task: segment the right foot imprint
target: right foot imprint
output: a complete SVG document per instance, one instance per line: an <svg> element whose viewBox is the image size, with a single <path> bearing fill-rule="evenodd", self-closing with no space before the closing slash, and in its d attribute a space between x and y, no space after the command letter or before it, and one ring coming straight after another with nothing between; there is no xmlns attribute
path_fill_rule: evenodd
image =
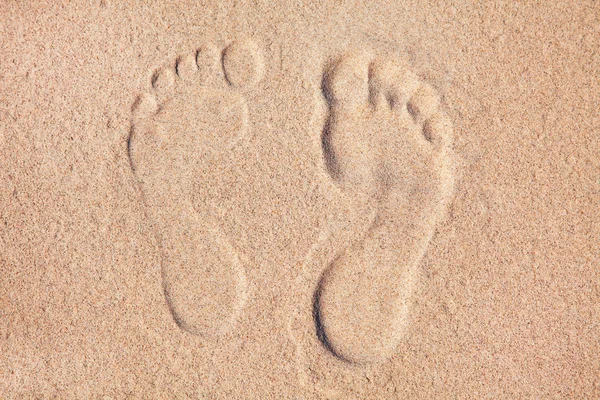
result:
<svg viewBox="0 0 600 400"><path fill-rule="evenodd" d="M249 127L247 105L240 92L258 83L263 76L263 64L260 51L252 41L237 41L221 52L212 44L201 47L196 53L179 56L174 66L157 71L151 79L152 91L138 97L132 108L132 127L128 143L131 166L141 187L148 215L151 219L161 246L163 288L167 303L175 321L181 328L193 334L205 337L216 337L230 331L247 301L246 275L239 256L219 230L211 210L199 210L193 207L194 187L202 170L210 169L210 162L218 162L218 156L226 155L242 140L246 138Z"/></svg>
<svg viewBox="0 0 600 400"><path fill-rule="evenodd" d="M407 325L408 304L414 273L434 232L435 225L444 213L453 190L451 137L452 133L451 123L439 107L439 96L432 87L422 82L394 57L371 60L367 56L351 55L338 59L323 76L323 93L329 105L329 113L322 139L327 170L340 189L355 201L355 206L370 205L374 210L372 224L362 229L363 235L339 253L322 275L315 295L314 312L317 333L322 343L338 358L353 363L381 362L392 355Z"/></svg>

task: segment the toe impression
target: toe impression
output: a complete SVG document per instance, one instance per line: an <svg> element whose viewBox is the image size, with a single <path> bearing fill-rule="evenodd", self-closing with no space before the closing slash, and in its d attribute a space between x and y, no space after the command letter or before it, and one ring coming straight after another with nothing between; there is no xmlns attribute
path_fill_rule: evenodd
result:
<svg viewBox="0 0 600 400"><path fill-rule="evenodd" d="M199 48L196 53L196 62L199 78L202 83L218 78L221 73L222 75L221 69L219 66L219 61L220 53L217 47L213 43L208 43Z"/></svg>
<svg viewBox="0 0 600 400"><path fill-rule="evenodd" d="M416 122L424 122L434 114L438 110L439 104L439 96L435 89L430 85L423 83L410 99L407 106L410 113Z"/></svg>
<svg viewBox="0 0 600 400"><path fill-rule="evenodd" d="M252 40L243 40L239 41L235 41L224 50L222 58L222 62L223 68L227 82L232 86L240 88L248 88L257 84L263 77L265 68L262 54L258 46Z"/></svg>
<svg viewBox="0 0 600 400"><path fill-rule="evenodd" d="M172 70L167 68L165 68L160 70L156 71L152 78L151 82L153 87L158 95L163 96L169 92L172 89L175 82L175 76Z"/></svg>
<svg viewBox="0 0 600 400"><path fill-rule="evenodd" d="M426 139L438 148L450 146L452 140L453 132L452 124L449 118L442 111L437 111L424 122L423 129L423 133Z"/></svg>
<svg viewBox="0 0 600 400"><path fill-rule="evenodd" d="M323 89L324 94L331 106L348 109L356 109L368 104L369 87L368 86L368 58L364 55L348 55L340 58L332 64L324 76Z"/></svg>
<svg viewBox="0 0 600 400"><path fill-rule="evenodd" d="M370 103L376 108L380 108L384 106L393 109L407 103L408 99L413 95L418 85L418 78L409 69L407 64L394 59L384 58L378 58L370 65L369 74L369 95Z"/></svg>
<svg viewBox="0 0 600 400"><path fill-rule="evenodd" d="M178 76L182 79L187 79L193 76L198 70L195 57L191 54L187 54L189 55L181 56L177 59L176 66L176 72Z"/></svg>

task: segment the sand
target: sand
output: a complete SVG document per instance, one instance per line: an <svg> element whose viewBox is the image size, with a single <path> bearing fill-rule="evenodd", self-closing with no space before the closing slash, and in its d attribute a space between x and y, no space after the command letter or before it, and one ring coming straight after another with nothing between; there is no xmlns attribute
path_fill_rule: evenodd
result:
<svg viewBox="0 0 600 400"><path fill-rule="evenodd" d="M330 2L254 1L143 3L91 0L75 4L2 2L0 10L0 398L311 399L552 398L600 398L600 71L600 8L592 1L573 4L334 1Z"/></svg>

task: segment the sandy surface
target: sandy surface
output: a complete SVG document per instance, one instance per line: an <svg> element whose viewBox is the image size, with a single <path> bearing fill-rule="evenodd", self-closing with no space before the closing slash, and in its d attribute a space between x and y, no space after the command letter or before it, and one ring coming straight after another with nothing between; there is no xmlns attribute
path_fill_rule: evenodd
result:
<svg viewBox="0 0 600 400"><path fill-rule="evenodd" d="M299 2L293 1L172 2L152 6L105 0L89 0L76 5L1 3L0 13L0 398L369 398L600 398L600 31L600 7L593 2L557 5L388 1Z"/></svg>

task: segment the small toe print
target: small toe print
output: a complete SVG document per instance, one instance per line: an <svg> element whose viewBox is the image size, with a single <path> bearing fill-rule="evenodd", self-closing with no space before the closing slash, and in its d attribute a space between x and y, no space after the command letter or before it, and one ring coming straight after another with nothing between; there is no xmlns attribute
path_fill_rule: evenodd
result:
<svg viewBox="0 0 600 400"><path fill-rule="evenodd" d="M159 93L164 93L173 87L175 80L174 72L169 69L161 69L155 73L152 79L152 87Z"/></svg>
<svg viewBox="0 0 600 400"><path fill-rule="evenodd" d="M396 88L397 83L396 78L400 75L401 67L399 63L385 59L372 62L369 68L369 86L370 100L371 104L377 107L386 103L391 107L400 100L401 95Z"/></svg>
<svg viewBox="0 0 600 400"><path fill-rule="evenodd" d="M451 121L443 112L437 112L429 118L423 125L423 133L426 139L437 146L449 146L452 140L453 130Z"/></svg>
<svg viewBox="0 0 600 400"><path fill-rule="evenodd" d="M206 44L198 49L196 56L196 63L199 76L201 81L207 81L211 76L215 76L219 74L219 61L220 53L218 49L215 45L211 44Z"/></svg>
<svg viewBox="0 0 600 400"><path fill-rule="evenodd" d="M416 92L411 98L407 106L409 111L415 120L416 121L425 121L437 111L439 104L439 96L433 87L427 84L422 84Z"/></svg>
<svg viewBox="0 0 600 400"><path fill-rule="evenodd" d="M149 94L145 93L137 97L133 104L132 109L133 116L136 118L146 118L148 117L157 111L158 107L155 97Z"/></svg>
<svg viewBox="0 0 600 400"><path fill-rule="evenodd" d="M236 41L226 48L223 54L222 63L226 78L229 84L236 87L250 87L256 84L261 80L264 73L264 63L261 51L255 43L249 40Z"/></svg>
<svg viewBox="0 0 600 400"><path fill-rule="evenodd" d="M176 67L176 71L178 76L183 79L187 79L194 75L198 70L195 57L191 54L189 54L184 56L180 56L177 60Z"/></svg>
<svg viewBox="0 0 600 400"><path fill-rule="evenodd" d="M401 105L404 106L415 91L419 84L418 78L409 70L408 63L396 59L380 58L371 63L369 73L370 97L370 101L373 106L378 107L384 104L393 109Z"/></svg>

